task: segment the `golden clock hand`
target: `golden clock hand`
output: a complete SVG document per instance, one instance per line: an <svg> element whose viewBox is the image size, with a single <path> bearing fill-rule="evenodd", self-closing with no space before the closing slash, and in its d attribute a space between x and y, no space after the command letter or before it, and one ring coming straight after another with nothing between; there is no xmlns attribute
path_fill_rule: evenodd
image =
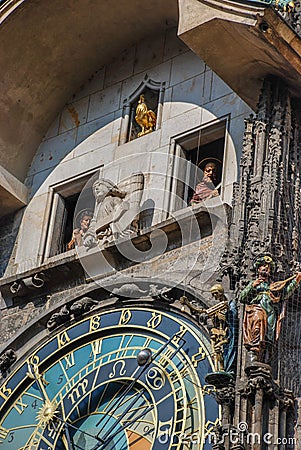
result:
<svg viewBox="0 0 301 450"><path fill-rule="evenodd" d="M36 355L32 356L28 362L28 371L27 373L28 377L36 381L37 386L43 398L44 404L39 411L38 416L39 421L45 424L49 424L53 420L54 416L58 411L56 410L57 406L56 402L51 401L46 391L45 386L49 384L43 377L43 376L39 371L39 357Z"/></svg>
<svg viewBox="0 0 301 450"><path fill-rule="evenodd" d="M39 390L45 402L51 402L49 398L44 385L48 385L49 383L43 378L42 374L39 373L39 366L38 368L39 361L39 357L35 355L28 361L28 370L27 375L32 379L36 381Z"/></svg>

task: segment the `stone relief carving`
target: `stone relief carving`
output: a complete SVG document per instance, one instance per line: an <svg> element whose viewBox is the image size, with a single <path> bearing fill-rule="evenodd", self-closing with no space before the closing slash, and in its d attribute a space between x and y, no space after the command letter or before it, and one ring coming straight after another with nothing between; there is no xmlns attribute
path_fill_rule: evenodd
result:
<svg viewBox="0 0 301 450"><path fill-rule="evenodd" d="M117 288L117 287L112 290L111 296L116 296L120 298L129 298L133 297L136 298L142 296L142 297L146 297L149 291L140 289L140 287L134 283L127 283Z"/></svg>
<svg viewBox="0 0 301 450"><path fill-rule="evenodd" d="M64 305L59 311L54 313L50 318L47 323L47 327L49 331L51 331L58 327L58 326L63 324L70 320L70 313L69 309L67 305Z"/></svg>
<svg viewBox="0 0 301 450"><path fill-rule="evenodd" d="M34 274L30 277L25 278L18 280L11 284L10 288L10 292L13 294L19 294L23 291L27 289L34 289L41 288L44 286L45 282L45 274L42 272Z"/></svg>
<svg viewBox="0 0 301 450"><path fill-rule="evenodd" d="M93 185L93 190L96 201L94 215L89 228L83 237L83 245L89 248L95 246L98 242L101 244L110 243L124 237L128 237L137 232L139 228L140 206L144 185L144 175L141 173L136 173L123 180L117 186L110 180L103 178L98 179Z"/></svg>
<svg viewBox="0 0 301 450"><path fill-rule="evenodd" d="M94 306L98 304L98 302L94 300L89 297L84 297L78 300L77 300L69 306L70 305L65 305L58 311L52 314L46 325L48 330L51 331L63 324L67 322L73 318L77 318L81 316L85 313L90 311Z"/></svg>
<svg viewBox="0 0 301 450"><path fill-rule="evenodd" d="M298 262L301 258L301 251L298 237L300 233L300 164L297 145L300 140L300 117L292 110L290 95L285 86L273 78L267 78L264 83L256 116L251 115L245 122L245 130L241 163L241 177L234 189L232 216L230 221L229 240L226 250L220 265L220 269L223 276L228 275L231 288L240 292L246 285L251 275L253 258L264 252L273 252L281 261L278 266L279 271L283 274L298 266ZM293 209L288 205L295 205Z"/></svg>
<svg viewBox="0 0 301 450"><path fill-rule="evenodd" d="M7 349L0 357L0 371L2 375L2 377L5 377L7 374L12 364L17 360L17 356L14 350L12 349Z"/></svg>
<svg viewBox="0 0 301 450"><path fill-rule="evenodd" d="M99 303L98 302L88 297L84 297L79 300L76 301L71 305L70 310L70 315L75 317L75 318L80 316L85 313L90 311L95 306Z"/></svg>

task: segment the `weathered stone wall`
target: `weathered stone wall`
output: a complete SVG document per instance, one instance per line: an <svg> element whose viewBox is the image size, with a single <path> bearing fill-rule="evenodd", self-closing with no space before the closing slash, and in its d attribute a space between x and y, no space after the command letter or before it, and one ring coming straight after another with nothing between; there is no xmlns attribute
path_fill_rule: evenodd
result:
<svg viewBox="0 0 301 450"><path fill-rule="evenodd" d="M166 168L159 161L154 164L153 160L159 152L168 156L171 148L171 138L180 134L209 123L216 118L230 116L227 145L225 202L231 203L232 185L237 177L237 162L242 144L244 123L243 118L251 112L244 102L195 55L184 46L175 34L175 30L169 30L155 38L143 42L126 50L115 58L110 65L100 68L74 96L60 113L41 144L33 160L25 183L30 190L32 198L26 210L20 229L15 259L7 268L6 275L20 273L38 266L42 262L45 236L49 219L49 187L102 166L106 167L113 162L118 162L120 173L114 176L124 176L123 170L131 171L134 163L135 171L142 170L152 173L161 165L160 170L164 172L168 170L168 159L165 160ZM148 135L122 145L118 145L122 123L123 100L133 93L144 79L146 75L155 81L165 82L165 88L161 127ZM158 211L164 209L166 190L164 177L161 177L160 186L149 176L146 181L145 195L142 202L150 199L146 189L151 189L155 185L161 191L152 199ZM158 213L153 223L159 223L164 216ZM136 162L135 156L130 160L133 155L141 156L140 164ZM30 238L34 228L34 241Z"/></svg>
<svg viewBox="0 0 301 450"><path fill-rule="evenodd" d="M212 255L212 235L199 241L171 251L159 257L117 272L99 280L88 284L68 278L68 272L59 289L53 287L54 280L50 278L45 283L45 289L36 289L13 297L13 306L2 310L0 325L0 332L1 338L0 352L5 349L9 340L11 340L29 325L36 323L37 329L46 328L47 315L51 315L55 310L71 300L84 295L90 295L95 296L94 292L101 292L96 294L96 299L101 302L104 298L109 298L112 291L111 286L122 286L139 282L147 286L158 283L174 288L186 291L187 295L191 294L195 300L199 299L211 306L214 301L209 291L214 279L214 273L208 261ZM206 266L209 274L203 273ZM215 236L215 241L219 236Z"/></svg>
<svg viewBox="0 0 301 450"><path fill-rule="evenodd" d="M0 276L1 278L4 274L7 266L9 262L13 265L13 251L15 242L20 224L25 209L23 209L15 214L11 214L3 218L0 223L0 246L1 250L0 255Z"/></svg>

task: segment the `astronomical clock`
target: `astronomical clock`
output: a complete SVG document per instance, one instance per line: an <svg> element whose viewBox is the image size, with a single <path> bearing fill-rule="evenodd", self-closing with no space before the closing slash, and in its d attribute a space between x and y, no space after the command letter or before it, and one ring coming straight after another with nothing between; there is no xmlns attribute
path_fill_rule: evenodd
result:
<svg viewBox="0 0 301 450"><path fill-rule="evenodd" d="M146 450L207 449L212 448L207 438L211 430L219 422L219 408L212 394L213 387L205 384L205 375L213 370L207 337L192 321L176 312L165 312L149 308L132 306L127 308L92 311L89 316L68 326L58 328L56 332L51 334L20 362L19 367L6 377L0 388L0 450L7 450Z"/></svg>

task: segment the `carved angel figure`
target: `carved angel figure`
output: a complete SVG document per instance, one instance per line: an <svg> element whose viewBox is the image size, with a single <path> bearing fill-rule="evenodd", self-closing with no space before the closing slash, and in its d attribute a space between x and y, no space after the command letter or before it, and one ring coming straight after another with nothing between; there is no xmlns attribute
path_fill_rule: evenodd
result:
<svg viewBox="0 0 301 450"><path fill-rule="evenodd" d="M138 137L142 136L152 131L153 131L154 128L156 124L156 114L151 110L149 110L145 102L145 99L143 94L141 94L139 99L137 108L136 109L136 114L135 119L137 123L141 126L142 130L138 133Z"/></svg>
<svg viewBox="0 0 301 450"><path fill-rule="evenodd" d="M138 231L140 208L140 204L142 196L144 184L144 176L141 172L130 176L122 181L117 185L107 179L99 179L94 183L93 188L94 195L96 200L94 216L89 229L84 238L84 246L91 247L91 238L95 240L95 236L103 244L107 242L111 242L121 237L125 237L133 233Z"/></svg>

